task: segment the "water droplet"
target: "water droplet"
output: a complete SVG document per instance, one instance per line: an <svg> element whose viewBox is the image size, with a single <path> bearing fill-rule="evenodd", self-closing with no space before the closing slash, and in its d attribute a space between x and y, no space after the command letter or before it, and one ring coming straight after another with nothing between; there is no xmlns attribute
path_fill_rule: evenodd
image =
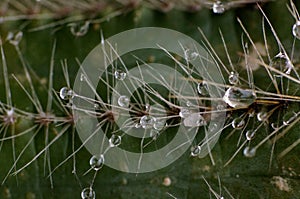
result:
<svg viewBox="0 0 300 199"><path fill-rule="evenodd" d="M300 39L300 21L295 21L297 22L293 25L292 30L292 32L293 36L297 38L298 39Z"/></svg>
<svg viewBox="0 0 300 199"><path fill-rule="evenodd" d="M127 75L126 72L120 70L116 70L114 73L115 78L122 81L123 80L125 79Z"/></svg>
<svg viewBox="0 0 300 199"><path fill-rule="evenodd" d="M198 53L189 49L186 49L184 52L185 59L188 61L192 61L196 60L196 58L200 55Z"/></svg>
<svg viewBox="0 0 300 199"><path fill-rule="evenodd" d="M18 46L20 42L21 41L23 36L23 32L21 31L19 31L19 32L14 35L14 34L10 32L11 33L8 33L6 40L8 40L10 44L15 45L13 46Z"/></svg>
<svg viewBox="0 0 300 199"><path fill-rule="evenodd" d="M86 81L86 76L82 73L81 72L80 79L81 82Z"/></svg>
<svg viewBox="0 0 300 199"><path fill-rule="evenodd" d="M153 140L156 140L160 134L158 130L152 129L151 128L150 134L150 138L151 136Z"/></svg>
<svg viewBox="0 0 300 199"><path fill-rule="evenodd" d="M81 23L72 23L68 25L70 27L70 31L73 35L77 37L84 36L88 31L90 22L88 21L86 21L86 23L85 21L83 25L81 21Z"/></svg>
<svg viewBox="0 0 300 199"><path fill-rule="evenodd" d="M95 155L91 157L89 163L91 167L92 168L97 171L98 170L102 168L104 164L104 156L101 154L102 155L98 156Z"/></svg>
<svg viewBox="0 0 300 199"><path fill-rule="evenodd" d="M220 14L224 13L225 12L225 8L224 4L220 1L216 1L213 5L212 9L213 11L213 13Z"/></svg>
<svg viewBox="0 0 300 199"><path fill-rule="evenodd" d="M251 148L248 146L244 148L243 153L245 157L249 157L250 158L255 156L256 152L256 148Z"/></svg>
<svg viewBox="0 0 300 199"><path fill-rule="evenodd" d="M229 76L229 80L228 78L230 84L234 85L238 83L239 79L239 74L237 73L238 72L232 71Z"/></svg>
<svg viewBox="0 0 300 199"><path fill-rule="evenodd" d="M163 119L158 119L156 118L154 122L153 128L160 131L161 130L165 127L165 125L166 121Z"/></svg>
<svg viewBox="0 0 300 199"><path fill-rule="evenodd" d="M287 112L283 117L283 123L284 125L288 125L292 123L297 117L297 114L295 112L291 111L292 112Z"/></svg>
<svg viewBox="0 0 300 199"><path fill-rule="evenodd" d="M194 157L199 155L201 151L201 146L198 145L198 146L192 148L191 152L191 156L193 156Z"/></svg>
<svg viewBox="0 0 300 199"><path fill-rule="evenodd" d="M191 112L188 108L184 107L183 106L180 110L179 115L181 118L187 118L191 113Z"/></svg>
<svg viewBox="0 0 300 199"><path fill-rule="evenodd" d="M262 122L267 120L268 118L268 113L264 111L260 111L257 115L258 122L259 121L261 121Z"/></svg>
<svg viewBox="0 0 300 199"><path fill-rule="evenodd" d="M271 127L275 130L277 130L279 127L278 123L271 123Z"/></svg>
<svg viewBox="0 0 300 199"><path fill-rule="evenodd" d="M243 119L238 117L239 118L235 118L232 122L232 127L236 129L242 129L245 125L246 124L244 120Z"/></svg>
<svg viewBox="0 0 300 199"><path fill-rule="evenodd" d="M119 97L118 101L118 105L122 107L128 107L130 103L130 100L127 96L123 95Z"/></svg>
<svg viewBox="0 0 300 199"><path fill-rule="evenodd" d="M95 199L96 197L95 191L90 187L86 188L84 188L81 193L81 198L84 199Z"/></svg>
<svg viewBox="0 0 300 199"><path fill-rule="evenodd" d="M135 128L140 128L141 126L141 124L140 123L136 123L135 126Z"/></svg>
<svg viewBox="0 0 300 199"><path fill-rule="evenodd" d="M121 143L121 136L113 134L109 140L109 143L110 147L116 147L120 145Z"/></svg>
<svg viewBox="0 0 300 199"><path fill-rule="evenodd" d="M154 117L153 117L149 115L146 115L142 116L140 120L140 125L141 123L142 128L147 129L152 128L154 123L154 119L155 121Z"/></svg>
<svg viewBox="0 0 300 199"><path fill-rule="evenodd" d="M247 140L249 141L253 139L255 137L256 131L252 130L248 130L245 135Z"/></svg>
<svg viewBox="0 0 300 199"><path fill-rule="evenodd" d="M186 104L187 107L191 107L193 104L189 101L187 101Z"/></svg>
<svg viewBox="0 0 300 199"><path fill-rule="evenodd" d="M253 91L249 90L245 90L240 88L236 88L230 87L232 88L227 89L223 97L224 102L225 102L230 106L234 108L246 108L250 106L255 100L256 99L256 95Z"/></svg>
<svg viewBox="0 0 300 199"><path fill-rule="evenodd" d="M99 110L100 109L100 105L97 103L94 104L94 109L97 110Z"/></svg>
<svg viewBox="0 0 300 199"><path fill-rule="evenodd" d="M271 64L271 66L276 69L282 71L287 74L290 74L292 70L293 66L291 62L290 62L288 58L284 53L280 52L272 59Z"/></svg>
<svg viewBox="0 0 300 199"><path fill-rule="evenodd" d="M193 113L191 114L187 117L185 118L183 122L184 126L189 127L194 127L203 126L207 124L203 116L199 113Z"/></svg>
<svg viewBox="0 0 300 199"><path fill-rule="evenodd" d="M197 88L197 90L199 94L204 96L208 94L208 86L206 82L205 81L201 81L203 82L198 83Z"/></svg>
<svg viewBox="0 0 300 199"><path fill-rule="evenodd" d="M64 100L68 100L72 98L73 98L74 95L73 90L67 87L64 87L60 89L60 93L58 94L60 94L60 98Z"/></svg>

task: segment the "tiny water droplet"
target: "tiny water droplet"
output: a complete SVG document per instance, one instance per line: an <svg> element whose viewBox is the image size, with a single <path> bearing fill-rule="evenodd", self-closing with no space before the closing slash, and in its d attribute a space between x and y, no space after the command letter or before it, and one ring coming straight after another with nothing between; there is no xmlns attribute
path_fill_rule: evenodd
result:
<svg viewBox="0 0 300 199"><path fill-rule="evenodd" d="M192 157L198 156L201 152L201 146L198 145L198 146L192 148L191 152L191 156L194 156Z"/></svg>
<svg viewBox="0 0 300 199"><path fill-rule="evenodd" d="M76 23L72 23L68 25L70 27L70 31L74 36L78 37L86 35L88 31L90 22L88 21L86 21L86 23L85 21L83 25L82 22Z"/></svg>
<svg viewBox="0 0 300 199"><path fill-rule="evenodd" d="M276 69L282 71L287 74L290 74L292 70L293 66L291 62L290 62L288 58L284 53L280 52L272 59L271 64L271 66Z"/></svg>
<svg viewBox="0 0 300 199"><path fill-rule="evenodd" d="M81 82L86 81L86 76L82 73L81 72L80 79Z"/></svg>
<svg viewBox="0 0 300 199"><path fill-rule="evenodd" d="M279 127L280 126L276 123L271 123L271 127L275 130L277 130Z"/></svg>
<svg viewBox="0 0 300 199"><path fill-rule="evenodd" d="M140 123L136 123L135 126L135 128L140 128L141 126L141 124Z"/></svg>
<svg viewBox="0 0 300 199"><path fill-rule="evenodd" d="M192 61L196 60L196 58L200 55L198 53L189 49L186 49L184 52L185 59L188 61Z"/></svg>
<svg viewBox="0 0 300 199"><path fill-rule="evenodd" d="M213 9L213 13L217 14L221 14L225 12L225 8L224 4L220 1L217 1L213 4L212 11Z"/></svg>
<svg viewBox="0 0 300 199"><path fill-rule="evenodd" d="M191 107L193 104L189 101L187 101L186 104L187 107Z"/></svg>
<svg viewBox="0 0 300 199"><path fill-rule="evenodd" d="M295 112L291 111L289 112L287 112L283 117L283 123L284 125L288 125L292 123L297 117L297 114Z"/></svg>
<svg viewBox="0 0 300 199"><path fill-rule="evenodd" d="M89 163L91 167L92 168L97 171L98 170L102 168L104 164L104 156L101 154L102 155L98 156L95 155L91 157Z"/></svg>
<svg viewBox="0 0 300 199"><path fill-rule="evenodd" d="M153 128L160 131L161 130L165 127L165 125L166 121L163 119L158 119L156 118L154 122Z"/></svg>
<svg viewBox="0 0 300 199"><path fill-rule="evenodd" d="M231 87L227 89L223 97L223 101L227 103L230 106L234 108L246 108L250 106L255 100L256 99L256 95L253 91L249 90L245 90L240 88L235 88Z"/></svg>
<svg viewBox="0 0 300 199"><path fill-rule="evenodd" d="M60 98L64 100L68 100L72 98L73 98L74 95L73 90L67 87L64 87L60 89L60 93L58 94L60 94Z"/></svg>
<svg viewBox="0 0 300 199"><path fill-rule="evenodd" d="M149 115L146 115L142 116L140 120L140 125L141 123L142 128L147 129L152 128L154 123L154 119L155 121L154 117L153 117Z"/></svg>
<svg viewBox="0 0 300 199"><path fill-rule="evenodd" d="M127 96L123 95L119 97L118 100L118 105L122 107L128 107L130 103L130 100Z"/></svg>
<svg viewBox="0 0 300 199"><path fill-rule="evenodd" d="M81 193L81 198L84 199L95 199L96 197L95 191L90 187L86 188L84 188Z"/></svg>
<svg viewBox="0 0 300 199"><path fill-rule="evenodd" d="M123 80L125 79L127 75L126 72L120 70L116 70L114 73L115 78L122 81Z"/></svg>
<svg viewBox="0 0 300 199"><path fill-rule="evenodd" d="M238 83L239 79L239 74L237 72L233 71L230 73L230 74L228 79L230 84L234 85Z"/></svg>
<svg viewBox="0 0 300 199"><path fill-rule="evenodd" d="M259 121L263 122L266 121L268 118L268 113L264 111L260 111L257 115L258 122Z"/></svg>
<svg viewBox="0 0 300 199"><path fill-rule="evenodd" d="M199 94L204 96L208 94L208 86L206 82L205 81L201 81L203 82L198 83L197 88L197 90Z"/></svg>
<svg viewBox="0 0 300 199"><path fill-rule="evenodd" d="M157 140L157 139L160 134L158 130L152 129L151 128L150 134L150 138L151 136L153 140Z"/></svg>
<svg viewBox="0 0 300 199"><path fill-rule="evenodd" d="M100 109L100 105L98 103L94 103L94 108L95 110L99 110Z"/></svg>
<svg viewBox="0 0 300 199"><path fill-rule="evenodd" d="M297 22L293 25L292 30L292 32L293 36L297 38L298 39L300 39L300 21L295 21Z"/></svg>
<svg viewBox="0 0 300 199"><path fill-rule="evenodd" d="M245 135L247 140L249 141L253 139L255 137L256 131L252 130L248 130Z"/></svg>
<svg viewBox="0 0 300 199"><path fill-rule="evenodd" d="M248 146L246 146L243 151L243 153L245 157L249 157L250 158L255 156L256 152L256 148L251 148Z"/></svg>
<svg viewBox="0 0 300 199"><path fill-rule="evenodd" d="M109 143L110 147L116 147L120 145L121 143L121 136L113 134L109 140Z"/></svg>
<svg viewBox="0 0 300 199"><path fill-rule="evenodd" d="M187 118L191 113L191 112L188 108L184 107L183 106L180 110L179 115L181 118Z"/></svg>
<svg viewBox="0 0 300 199"><path fill-rule="evenodd" d="M238 117L239 118L235 118L232 122L232 127L236 129L242 129L245 125L246 124L244 120L243 119Z"/></svg>
<svg viewBox="0 0 300 199"><path fill-rule="evenodd" d="M203 116L199 113L193 113L191 114L187 117L185 118L183 122L184 126L189 127L194 127L203 126L207 124Z"/></svg>
<svg viewBox="0 0 300 199"><path fill-rule="evenodd" d="M14 35L14 34L10 32L7 36L6 40L8 40L10 44L15 45L13 46L18 46L20 42L21 41L23 36L23 32L21 31L19 31L19 32Z"/></svg>

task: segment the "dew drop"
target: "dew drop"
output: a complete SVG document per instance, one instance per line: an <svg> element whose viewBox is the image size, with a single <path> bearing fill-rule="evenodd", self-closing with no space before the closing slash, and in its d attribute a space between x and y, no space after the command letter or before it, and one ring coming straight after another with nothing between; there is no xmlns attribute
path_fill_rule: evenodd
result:
<svg viewBox="0 0 300 199"><path fill-rule="evenodd" d="M268 113L264 111L260 111L257 115L258 122L259 121L263 122L266 121L268 118Z"/></svg>
<svg viewBox="0 0 300 199"><path fill-rule="evenodd" d="M224 4L220 1L217 1L213 4L212 11L213 9L213 13L217 14L221 14L225 12L225 8Z"/></svg>
<svg viewBox="0 0 300 199"><path fill-rule="evenodd" d="M297 118L297 114L295 112L291 111L289 112L287 112L283 117L283 124L285 125L289 125Z"/></svg>
<svg viewBox="0 0 300 199"><path fill-rule="evenodd" d="M81 82L86 81L86 76L82 73L81 72L80 79Z"/></svg>
<svg viewBox="0 0 300 199"><path fill-rule="evenodd" d="M204 96L208 94L208 86L206 82L205 81L201 81L203 82L198 83L197 88L197 90L199 94Z"/></svg>
<svg viewBox="0 0 300 199"><path fill-rule="evenodd" d="M104 164L104 156L101 154L102 155L98 156L95 155L91 157L89 163L91 167L92 168L97 171L98 170L102 168Z"/></svg>
<svg viewBox="0 0 300 199"><path fill-rule="evenodd" d="M252 130L248 130L245 135L247 140L249 141L253 139L255 137L256 131Z"/></svg>
<svg viewBox="0 0 300 199"><path fill-rule="evenodd" d="M198 145L198 146L192 148L191 151L191 156L196 157L194 156L198 156L201 152L201 146Z"/></svg>
<svg viewBox="0 0 300 199"><path fill-rule="evenodd" d="M245 125L246 124L244 120L243 119L238 117L239 118L235 118L232 122L232 127L236 129L242 129Z"/></svg>
<svg viewBox="0 0 300 199"><path fill-rule="evenodd" d="M122 107L128 107L130 103L130 100L127 96L123 95L119 97L118 100L118 105Z"/></svg>
<svg viewBox="0 0 300 199"><path fill-rule="evenodd" d="M23 32L21 31L19 31L19 32L14 35L14 34L10 32L11 33L8 33L6 40L8 40L10 44L15 45L13 46L18 46L20 42L21 41L23 36Z"/></svg>
<svg viewBox="0 0 300 199"><path fill-rule="evenodd" d="M253 91L230 87L231 88L227 89L223 97L223 101L227 103L230 106L234 108L246 108L250 106L255 100L256 99L256 95Z"/></svg>
<svg viewBox="0 0 300 199"><path fill-rule="evenodd" d="M298 39L300 39L300 21L295 21L297 22L293 25L292 30L292 32L293 36L297 38Z"/></svg>
<svg viewBox="0 0 300 199"><path fill-rule="evenodd" d="M180 110L179 115L181 118L187 118L191 113L191 112L188 108L184 107L183 106Z"/></svg>
<svg viewBox="0 0 300 199"><path fill-rule="evenodd" d="M256 152L256 148L251 148L248 146L244 148L243 153L245 157L249 157L250 158L255 156Z"/></svg>
<svg viewBox="0 0 300 199"><path fill-rule="evenodd" d="M113 134L109 140L109 143L110 147L116 147L120 145L121 143L121 136Z"/></svg>
<svg viewBox="0 0 300 199"><path fill-rule="evenodd" d="M72 23L68 25L70 27L70 31L74 36L78 37L86 35L88 31L90 22L88 21L86 21L82 26L82 23Z"/></svg>
<svg viewBox="0 0 300 199"><path fill-rule="evenodd" d="M135 128L140 128L141 126L141 124L140 123L136 123L135 126Z"/></svg>
<svg viewBox="0 0 300 199"><path fill-rule="evenodd" d="M239 79L239 74L237 72L233 71L230 73L230 74L228 79L230 84L234 85L238 83Z"/></svg>
<svg viewBox="0 0 300 199"><path fill-rule="evenodd" d="M271 64L271 66L276 69L282 71L287 74L290 74L292 70L293 66L291 62L290 62L288 58L284 53L280 52L272 59Z"/></svg>
<svg viewBox="0 0 300 199"><path fill-rule="evenodd" d="M95 199L96 197L95 191L90 187L86 188L84 188L81 193L81 198L84 199Z"/></svg>
<svg viewBox="0 0 300 199"><path fill-rule="evenodd" d="M125 79L127 75L126 72L120 70L116 70L114 73L115 78L122 81L123 80Z"/></svg>
<svg viewBox="0 0 300 199"><path fill-rule="evenodd" d="M165 127L165 125L166 121L163 119L158 119L156 118L153 125L153 128L160 131L161 130Z"/></svg>
<svg viewBox="0 0 300 199"><path fill-rule="evenodd" d="M189 127L194 127L203 126L207 124L203 116L199 113L193 113L191 114L187 117L185 118L183 122L184 126Z"/></svg>
<svg viewBox="0 0 300 199"><path fill-rule="evenodd" d="M189 49L188 49L184 51L184 55L186 60L188 61L192 61L196 60L196 58L200 55L198 53L193 51Z"/></svg>
<svg viewBox="0 0 300 199"><path fill-rule="evenodd" d="M140 120L140 125L141 123L142 128L147 129L152 128L155 120L154 117L153 117L149 115L146 115L142 116Z"/></svg>
<svg viewBox="0 0 300 199"><path fill-rule="evenodd" d="M64 87L60 89L60 93L58 94L60 94L60 98L64 100L68 100L72 98L73 98L74 95L73 90L67 87Z"/></svg>

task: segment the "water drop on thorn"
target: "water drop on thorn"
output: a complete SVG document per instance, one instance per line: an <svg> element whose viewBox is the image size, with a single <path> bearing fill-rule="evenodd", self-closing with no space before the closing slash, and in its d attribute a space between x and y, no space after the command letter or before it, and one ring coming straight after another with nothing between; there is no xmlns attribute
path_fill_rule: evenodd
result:
<svg viewBox="0 0 300 199"><path fill-rule="evenodd" d="M196 52L192 51L189 49L188 49L184 51L184 54L186 61L192 61L196 60L196 58L200 55Z"/></svg>
<svg viewBox="0 0 300 199"><path fill-rule="evenodd" d="M206 82L204 81L199 83L198 82L197 89L197 90L199 94L204 96L208 94L208 86Z"/></svg>
<svg viewBox="0 0 300 199"><path fill-rule="evenodd" d="M237 117L239 118L235 118L232 122L232 127L236 129L242 129L245 125L245 121L241 118Z"/></svg>
<svg viewBox="0 0 300 199"><path fill-rule="evenodd" d="M115 78L122 81L123 80L125 79L127 75L126 72L120 70L116 70L114 74Z"/></svg>
<svg viewBox="0 0 300 199"><path fill-rule="evenodd" d="M113 134L109 140L109 143L110 147L116 147L120 145L121 143L121 136L117 135L115 135Z"/></svg>
<svg viewBox="0 0 300 199"><path fill-rule="evenodd" d="M151 128L150 134L150 138L151 136L153 140L156 140L160 134L158 130L152 129Z"/></svg>
<svg viewBox="0 0 300 199"><path fill-rule="evenodd" d="M89 163L91 167L92 168L97 171L98 170L102 168L104 164L104 157L101 153L101 155L95 155L91 157Z"/></svg>
<svg viewBox="0 0 300 199"><path fill-rule="evenodd" d="M140 125L141 123L142 128L147 129L152 128L155 120L154 117L153 117L149 115L146 115L142 116L140 120Z"/></svg>
<svg viewBox="0 0 300 199"><path fill-rule="evenodd" d="M81 198L84 199L95 199L96 195L94 190L90 187L86 188L84 188L81 193Z"/></svg>
<svg viewBox="0 0 300 199"><path fill-rule="evenodd" d="M203 126L207 124L203 116L199 113L193 113L191 114L187 117L185 118L183 122L184 126L189 127L194 127Z"/></svg>
<svg viewBox="0 0 300 199"><path fill-rule="evenodd" d="M268 113L264 111L260 111L257 115L257 117L258 121L262 121L260 122L266 121L268 117Z"/></svg>
<svg viewBox="0 0 300 199"><path fill-rule="evenodd" d="M243 153L245 157L249 157L250 158L255 156L256 152L256 148L251 148L248 146L244 148Z"/></svg>
<svg viewBox="0 0 300 199"><path fill-rule="evenodd" d="M19 31L19 32L14 35L14 34L10 32L7 37L7 39L9 42L11 44L15 46L18 46L20 42L21 41L23 36L23 32L21 31Z"/></svg>
<svg viewBox="0 0 300 199"><path fill-rule="evenodd" d="M128 107L130 103L130 100L127 96L123 95L119 97L118 100L118 105L122 107Z"/></svg>
<svg viewBox="0 0 300 199"><path fill-rule="evenodd" d="M162 130L165 126L165 120L163 119L158 119L156 118L153 125L153 128L157 130Z"/></svg>
<svg viewBox="0 0 300 199"><path fill-rule="evenodd" d="M184 107L183 106L180 110L179 115L181 118L187 118L191 113L191 112L188 108Z"/></svg>
<svg viewBox="0 0 300 199"><path fill-rule="evenodd" d="M227 103L230 106L234 108L246 108L250 106L255 100L256 99L256 95L253 91L249 90L245 90L240 88L235 88L231 87L227 89L223 97L223 101Z"/></svg>
<svg viewBox="0 0 300 199"><path fill-rule="evenodd" d="M86 81L86 76L82 73L81 72L80 79L81 82Z"/></svg>
<svg viewBox="0 0 300 199"><path fill-rule="evenodd" d="M280 52L272 59L271 64L271 66L278 70L282 71L287 74L290 74L292 70L293 66L291 62L290 62L288 58L284 53Z"/></svg>
<svg viewBox="0 0 300 199"><path fill-rule="evenodd" d="M287 112L283 117L283 123L284 125L288 125L292 123L297 117L297 114L295 112L291 111L289 112Z"/></svg>
<svg viewBox="0 0 300 199"><path fill-rule="evenodd" d="M249 141L253 139L255 137L255 133L257 133L253 130L248 130L245 135L247 140Z"/></svg>
<svg viewBox="0 0 300 199"><path fill-rule="evenodd" d="M64 87L60 89L60 93L58 94L60 94L60 98L64 100L68 100L72 98L73 98L74 95L73 90L67 87Z"/></svg>
<svg viewBox="0 0 300 199"><path fill-rule="evenodd" d="M198 145L198 146L192 148L191 152L191 156L193 156L194 157L199 155L201 151L201 146Z"/></svg>
<svg viewBox="0 0 300 199"><path fill-rule="evenodd" d="M300 39L300 21L295 21L297 22L293 25L292 30L292 32L293 36L297 38L298 39Z"/></svg>
<svg viewBox="0 0 300 199"><path fill-rule="evenodd" d="M233 71L230 73L230 74L228 79L230 84L234 85L238 83L239 79L239 74L237 72Z"/></svg>
<svg viewBox="0 0 300 199"><path fill-rule="evenodd" d="M216 1L213 5L212 9L213 11L213 13L220 14L224 13L225 12L225 8L224 4L220 1Z"/></svg>

